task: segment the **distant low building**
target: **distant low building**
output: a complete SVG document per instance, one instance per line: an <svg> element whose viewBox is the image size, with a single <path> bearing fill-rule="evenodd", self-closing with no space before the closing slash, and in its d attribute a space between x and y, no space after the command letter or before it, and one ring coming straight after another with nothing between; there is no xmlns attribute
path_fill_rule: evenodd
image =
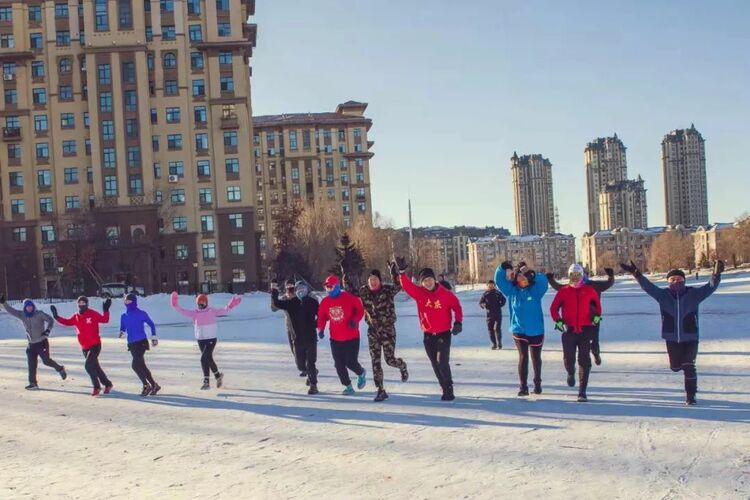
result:
<svg viewBox="0 0 750 500"><path fill-rule="evenodd" d="M707 226L699 226L693 234L693 238L695 247L695 265L699 266L707 261L712 262L718 258L727 259L728 255L722 255L722 245L723 239L727 233L727 230L733 229L736 225L733 223L718 223Z"/></svg>

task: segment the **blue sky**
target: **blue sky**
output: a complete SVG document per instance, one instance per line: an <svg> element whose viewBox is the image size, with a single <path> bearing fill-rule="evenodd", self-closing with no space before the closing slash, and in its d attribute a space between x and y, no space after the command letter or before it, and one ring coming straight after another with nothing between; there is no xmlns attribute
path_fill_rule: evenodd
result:
<svg viewBox="0 0 750 500"><path fill-rule="evenodd" d="M331 110L349 98L370 103L366 114L374 120L370 138L376 142L371 165L373 208L402 226L407 223L406 198L410 191L417 225L499 225L515 231L509 159L515 150L520 154L541 153L552 161L556 205L559 209L562 231L580 236L587 228L583 151L590 139L617 133L627 147L629 177L642 174L648 187L649 225L664 224L664 205L659 143L666 132L694 124L706 140L709 211L710 221L730 221L749 208L750 163L742 145L750 143L750 1L638 1L622 2L570 1L404 0L400 1L330 0L262 0L257 2L258 45L252 60L254 115Z"/></svg>

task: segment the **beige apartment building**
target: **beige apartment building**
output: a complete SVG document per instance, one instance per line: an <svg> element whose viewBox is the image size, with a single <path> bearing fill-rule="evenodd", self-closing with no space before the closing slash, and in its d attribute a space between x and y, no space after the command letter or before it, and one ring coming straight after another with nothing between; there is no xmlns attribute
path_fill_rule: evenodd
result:
<svg viewBox="0 0 750 500"><path fill-rule="evenodd" d="M125 281L145 288L147 292L205 288L242 290L258 280L255 187L250 156L252 132L249 61L256 38L256 25L246 22L256 9L254 0L107 0L1 1L0 6L0 57L4 98L0 106L3 134L0 151L0 289L14 297L95 292L99 281Z"/></svg>
<svg viewBox="0 0 750 500"><path fill-rule="evenodd" d="M368 104L354 101L348 101L338 105L334 112L305 113L259 116L253 118L254 183L261 259L264 269L275 254L274 220L279 208L295 204L329 206L339 216L343 227L350 227L361 221L372 224L372 207L369 163L374 155L371 149L375 143L367 138L373 121L363 115Z"/></svg>
<svg viewBox="0 0 750 500"><path fill-rule="evenodd" d="M606 184L599 193L599 223L602 229L606 230L624 227L634 229L647 227L647 205L646 192L643 179L639 176L634 180L622 180Z"/></svg>
<svg viewBox="0 0 750 500"><path fill-rule="evenodd" d="M666 225L704 226L709 224L708 210L706 170L705 141L702 136L691 123L691 128L674 130L665 135L661 145L666 219Z"/></svg>
<svg viewBox="0 0 750 500"><path fill-rule="evenodd" d="M626 147L615 133L613 137L598 138L588 143L584 151L584 156L586 176L589 225L589 231L594 232L603 228L602 216L600 210L600 194L612 183L616 183L627 179L627 170Z"/></svg>
<svg viewBox="0 0 750 500"><path fill-rule="evenodd" d="M555 220L555 210L552 179L551 162L540 154L526 155L520 157L514 152L511 162L516 228L517 235L540 235L544 233L554 233L556 229Z"/></svg>

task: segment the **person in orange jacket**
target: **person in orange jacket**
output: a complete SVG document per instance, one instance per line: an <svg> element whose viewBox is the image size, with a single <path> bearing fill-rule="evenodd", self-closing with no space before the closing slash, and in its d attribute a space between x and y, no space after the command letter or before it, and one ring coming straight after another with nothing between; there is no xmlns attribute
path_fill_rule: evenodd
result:
<svg viewBox="0 0 750 500"><path fill-rule="evenodd" d="M555 329L562 331L562 338L564 365L568 375L567 384L572 388L575 384L575 370L576 350L579 367L579 385L578 402L588 401L586 392L591 368L590 351L596 325L601 321L602 310L599 295L594 288L583 281L584 270L580 264L572 264L569 269L569 283L558 291L552 303L550 310L552 318L555 322Z"/></svg>

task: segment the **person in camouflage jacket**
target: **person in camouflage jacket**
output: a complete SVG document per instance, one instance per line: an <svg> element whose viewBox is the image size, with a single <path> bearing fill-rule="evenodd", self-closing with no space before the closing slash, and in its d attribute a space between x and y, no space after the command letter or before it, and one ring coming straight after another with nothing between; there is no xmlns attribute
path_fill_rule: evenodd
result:
<svg viewBox="0 0 750 500"><path fill-rule="evenodd" d="M395 327L396 317L394 298L402 290L398 277L398 271L394 262L387 262L394 284L382 284L381 272L373 269L368 277L368 283L355 290L344 275L344 285L347 290L356 295L361 299L366 312L365 319L368 325L368 340L373 369L373 377L378 390L375 401L382 401L388 398L383 381L382 356L387 364L400 370L402 382L406 382L408 378L407 365L403 359L395 357L396 335Z"/></svg>

